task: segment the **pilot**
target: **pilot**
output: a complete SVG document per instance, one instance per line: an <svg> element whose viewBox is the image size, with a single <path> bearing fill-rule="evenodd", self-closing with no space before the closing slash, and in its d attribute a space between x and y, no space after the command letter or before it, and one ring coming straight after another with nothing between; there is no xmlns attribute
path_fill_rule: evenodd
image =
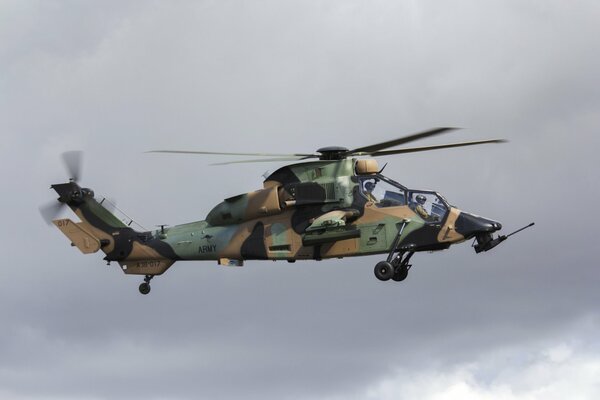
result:
<svg viewBox="0 0 600 400"><path fill-rule="evenodd" d="M365 183L364 187L366 196L368 200L374 203L375 203L379 202L373 193L374 188L375 190L375 185L376 185L374 181L369 181Z"/></svg>
<svg viewBox="0 0 600 400"><path fill-rule="evenodd" d="M422 218L426 220L430 220L430 216L429 213L425 210L424 205L426 201L426 197L422 194L417 194L416 199L417 203L415 207L415 212Z"/></svg>

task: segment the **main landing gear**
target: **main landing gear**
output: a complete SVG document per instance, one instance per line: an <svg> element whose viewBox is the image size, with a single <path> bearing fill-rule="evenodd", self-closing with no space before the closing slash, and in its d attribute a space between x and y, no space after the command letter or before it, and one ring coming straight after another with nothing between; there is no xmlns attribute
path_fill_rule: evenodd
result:
<svg viewBox="0 0 600 400"><path fill-rule="evenodd" d="M391 279L398 282L405 280L412 265L409 263L410 259L414 253L414 251L400 251L395 255L397 249L400 242L400 238L407 223L405 220L397 234L387 258L386 261L381 261L376 264L374 271L376 277L382 281L387 281Z"/></svg>
<svg viewBox="0 0 600 400"><path fill-rule="evenodd" d="M151 288L150 284L150 280L155 276L153 275L146 275L144 279L144 282L139 285L139 290L141 294L146 295L150 292Z"/></svg>
<svg viewBox="0 0 600 400"><path fill-rule="evenodd" d="M400 252L391 261L389 256L387 261L380 261L375 267L374 273L377 278L382 281L387 281L391 279L397 282L402 281L407 277L409 270L413 264L409 264L410 259L414 253L411 251L406 253Z"/></svg>

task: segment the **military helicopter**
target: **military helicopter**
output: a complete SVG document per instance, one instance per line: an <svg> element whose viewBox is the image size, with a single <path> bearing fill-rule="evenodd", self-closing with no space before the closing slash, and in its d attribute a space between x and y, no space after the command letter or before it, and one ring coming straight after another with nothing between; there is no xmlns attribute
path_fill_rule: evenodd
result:
<svg viewBox="0 0 600 400"><path fill-rule="evenodd" d="M495 139L386 150L413 141L446 133L456 128L442 127L351 150L343 147L324 147L310 154L220 153L201 151L156 150L149 153L262 156L267 158L226 162L222 164L271 161L301 161L280 168L265 178L262 189L227 198L208 213L205 220L170 227L163 225L153 231L137 229L132 220L119 211L106 198L96 198L93 191L78 184L81 159L81 152L64 152L63 158L71 177L68 182L50 185L59 194L58 201L39 209L45 219L54 224L84 255L102 250L108 264L116 261L126 274L143 275L145 280L139 285L140 294L149 294L151 278L164 273L177 261L212 260L223 266L243 266L244 260L316 260L380 254L385 257L374 266L374 275L381 281L404 281L411 267L410 260L416 252L444 250L455 244L474 238L474 248L477 253L489 251L517 232L529 227L532 223L508 235L492 236L503 227L499 222L462 211L452 205L440 194L434 191L411 189L382 174L375 157L468 146L506 142L501 139ZM68 206L81 221L75 222L68 218L54 219L63 205Z"/></svg>

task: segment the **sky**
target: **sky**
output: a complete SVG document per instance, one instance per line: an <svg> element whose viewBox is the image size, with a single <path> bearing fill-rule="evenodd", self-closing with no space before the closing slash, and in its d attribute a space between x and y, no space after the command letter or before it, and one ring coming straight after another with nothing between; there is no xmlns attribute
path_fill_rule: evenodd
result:
<svg viewBox="0 0 600 400"><path fill-rule="evenodd" d="M5 186L0 201L5 228L0 231L4 261L0 271L0 399L401 399L595 399L600 397L600 302L596 236L600 222L597 213L600 135L600 5L595 1L522 0L390 1L116 1L112 2L0 0L0 177ZM261 188L262 174L283 164L208 166L224 159L207 156L145 154L154 149L248 152L312 152L323 146L360 147L442 125L465 128L415 145L504 137L509 143L381 158L387 175L409 187L437 190L460 209L501 221L507 233L533 221L537 224L487 253L476 255L468 242L441 252L415 254L408 279L401 283L379 282L372 273L381 256L289 263L250 261L242 268L223 268L212 262L180 262L152 282L152 294L138 294L139 277L123 275L115 264L106 266L99 255L83 256L56 230L41 219L37 208L55 198L48 185L68 179L59 156L66 150L84 150L82 184L118 202L118 206L147 228L201 220L222 199Z"/></svg>

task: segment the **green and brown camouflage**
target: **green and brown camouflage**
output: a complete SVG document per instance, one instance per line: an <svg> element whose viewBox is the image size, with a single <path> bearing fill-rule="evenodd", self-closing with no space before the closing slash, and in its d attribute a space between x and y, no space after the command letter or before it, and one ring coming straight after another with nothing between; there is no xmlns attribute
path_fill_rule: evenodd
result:
<svg viewBox="0 0 600 400"><path fill-rule="evenodd" d="M135 230L119 219L94 197L93 191L81 187L75 182L51 185L59 195L59 201L68 205L81 221L62 219L52 221L69 239L73 245L86 254L102 251L107 262L118 262L125 273L151 276L163 274L175 261L212 260L227 266L241 266L245 260L316 260L378 254L388 255L440 250L474 237L491 239L491 234L502 226L497 222L463 212L452 206L437 192L410 189L382 175L375 159L344 158L300 163L282 167L266 178L262 189L228 198L212 209L204 220L145 232ZM428 217L415 212L417 206L423 207Z"/></svg>
<svg viewBox="0 0 600 400"><path fill-rule="evenodd" d="M504 142L500 139L494 139L395 149L389 148L456 130L456 128L441 127L350 150L343 147L325 147L308 154L223 153L183 150L156 150L151 152L215 155L258 156L270 158L232 161L224 164L253 162L319 159L317 161L296 163L280 168L265 179L262 189L228 198L212 209L204 220L152 231L137 230L132 227L132 219L127 224L106 208L104 200L96 201L93 191L77 185L80 168L81 152L67 152L62 156L71 178L68 183L51 185L59 195L58 202L39 209L47 221L53 220L61 205L68 205L81 220L57 219L52 222L68 237L72 244L85 254L103 251L107 262L118 262L125 274L146 275L139 291L146 295L150 290L149 282L153 276L162 274L176 261L199 260L215 260L219 265L242 266L245 260L316 260L382 254L387 256L374 267L377 279L400 281L405 279L411 266L410 259L417 252L443 250L456 243L475 238L474 250L478 253L492 249L512 235L534 224L533 223L510 234L493 237L492 233L501 229L501 223L461 211L452 206L438 192L409 189L382 174L374 157Z"/></svg>

